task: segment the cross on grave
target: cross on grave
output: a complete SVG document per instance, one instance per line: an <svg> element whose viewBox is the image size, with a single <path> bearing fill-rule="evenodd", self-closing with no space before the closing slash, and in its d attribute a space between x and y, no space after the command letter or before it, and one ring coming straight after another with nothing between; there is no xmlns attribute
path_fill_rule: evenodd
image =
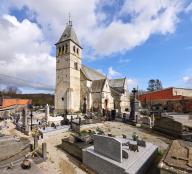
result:
<svg viewBox="0 0 192 174"><path fill-rule="evenodd" d="M139 91L135 88L134 87L132 91L133 95L133 98L135 101L136 97L136 93Z"/></svg>
<svg viewBox="0 0 192 174"><path fill-rule="evenodd" d="M137 90L134 88L133 87L132 94L133 92L133 97L131 103L131 110L129 120L131 120L135 122L137 122L137 118L138 120L136 113L137 112L138 112L139 103L138 102L136 99L136 93L139 91Z"/></svg>
<svg viewBox="0 0 192 174"><path fill-rule="evenodd" d="M177 160L179 160L186 161L188 166L191 167L192 167L192 148L188 147L184 147L188 150L188 157L187 158L181 157L177 155L171 156L173 158Z"/></svg>

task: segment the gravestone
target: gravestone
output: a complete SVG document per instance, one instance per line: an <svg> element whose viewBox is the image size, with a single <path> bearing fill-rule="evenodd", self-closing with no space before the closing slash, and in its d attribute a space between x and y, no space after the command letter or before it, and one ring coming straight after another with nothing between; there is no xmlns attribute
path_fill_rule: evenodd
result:
<svg viewBox="0 0 192 174"><path fill-rule="evenodd" d="M42 143L42 156L43 160L46 160L47 158L47 147L46 143Z"/></svg>
<svg viewBox="0 0 192 174"><path fill-rule="evenodd" d="M37 150L38 148L38 140L37 136L34 136L34 150Z"/></svg>
<svg viewBox="0 0 192 174"><path fill-rule="evenodd" d="M96 152L109 158L114 160L118 162L122 162L122 146L121 142L120 142L117 140L115 138L101 135L94 135L94 148L95 152Z"/></svg>
<svg viewBox="0 0 192 174"><path fill-rule="evenodd" d="M48 123L50 115L49 110L49 105L47 103L45 111L45 118Z"/></svg>
<svg viewBox="0 0 192 174"><path fill-rule="evenodd" d="M22 110L22 127L25 133L27 133L29 131L28 128L29 127L28 125L28 121L27 117L28 119L27 114L27 108L26 108Z"/></svg>
<svg viewBox="0 0 192 174"><path fill-rule="evenodd" d="M133 87L132 94L133 92L133 97L131 101L131 110L129 118L130 121L137 122L136 114L138 113L139 109L139 103L136 98L136 93L139 91L137 90L134 88Z"/></svg>
<svg viewBox="0 0 192 174"><path fill-rule="evenodd" d="M142 126L149 126L151 129L152 125L152 122L151 117L145 116L141 117L140 119Z"/></svg>

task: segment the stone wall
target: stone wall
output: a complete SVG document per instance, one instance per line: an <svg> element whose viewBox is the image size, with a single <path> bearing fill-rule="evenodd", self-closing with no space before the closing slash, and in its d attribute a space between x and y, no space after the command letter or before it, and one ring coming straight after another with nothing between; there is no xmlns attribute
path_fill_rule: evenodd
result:
<svg viewBox="0 0 192 174"><path fill-rule="evenodd" d="M153 128L157 130L159 130L163 132L171 134L177 136L182 134L182 130L183 128L182 123L176 121L171 118L165 117L163 117L159 119L155 119L154 126Z"/></svg>

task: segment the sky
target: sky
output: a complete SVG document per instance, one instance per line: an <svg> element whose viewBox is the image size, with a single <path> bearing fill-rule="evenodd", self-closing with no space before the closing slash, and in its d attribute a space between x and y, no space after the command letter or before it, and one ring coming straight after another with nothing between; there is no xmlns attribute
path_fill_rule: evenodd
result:
<svg viewBox="0 0 192 174"><path fill-rule="evenodd" d="M59 39L69 19L69 13L73 22L73 26L83 48L82 63L101 72L110 78L119 78L126 77L128 80L128 88L138 87L139 89L146 90L149 79L160 79L164 88L173 86L177 87L192 88L192 0L92 0L43 0L39 1L31 0L0 0L0 89L4 88L8 85L18 86L24 93L54 93L55 83L55 68L56 64L55 51L55 44Z"/></svg>

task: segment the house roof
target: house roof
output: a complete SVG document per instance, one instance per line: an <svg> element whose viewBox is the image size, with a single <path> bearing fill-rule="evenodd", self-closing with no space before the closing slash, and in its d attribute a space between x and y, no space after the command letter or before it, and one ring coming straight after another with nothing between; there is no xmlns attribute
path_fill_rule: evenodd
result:
<svg viewBox="0 0 192 174"><path fill-rule="evenodd" d="M125 79L126 78L121 78L117 79L113 79L109 80L109 84L110 86L115 88L116 87L124 87Z"/></svg>
<svg viewBox="0 0 192 174"><path fill-rule="evenodd" d="M96 80L105 79L106 77L101 73L95 70L84 65L82 65L81 68L81 70L87 79L92 81Z"/></svg>
<svg viewBox="0 0 192 174"><path fill-rule="evenodd" d="M56 44L58 44L67 40L71 40L72 41L78 45L80 46L80 44L76 34L72 26L72 23L71 23L67 24L67 25L59 40Z"/></svg>
<svg viewBox="0 0 192 174"><path fill-rule="evenodd" d="M106 79L102 79L98 80L94 80L92 83L92 87L90 88L92 88L92 92L101 92L105 83Z"/></svg>
<svg viewBox="0 0 192 174"><path fill-rule="evenodd" d="M124 93L124 89L125 79L127 78L122 78L118 79L113 79L109 80L109 84L112 89L118 93Z"/></svg>

